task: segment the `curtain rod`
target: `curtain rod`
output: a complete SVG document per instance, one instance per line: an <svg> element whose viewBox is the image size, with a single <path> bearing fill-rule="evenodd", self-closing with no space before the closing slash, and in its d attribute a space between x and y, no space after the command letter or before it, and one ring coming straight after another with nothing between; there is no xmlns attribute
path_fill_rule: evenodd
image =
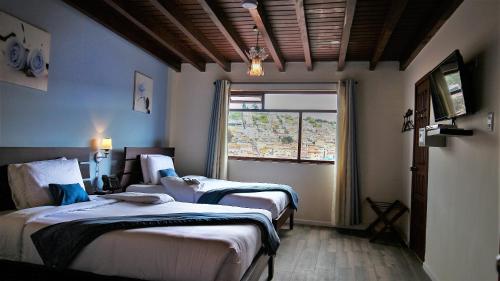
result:
<svg viewBox="0 0 500 281"><path fill-rule="evenodd" d="M311 84L338 84L338 82L231 82L232 85L256 85L261 84L263 85L268 84L272 85L275 84L279 85L294 84L306 84L304 85ZM213 82L214 86L216 82ZM359 82L355 81L356 84Z"/></svg>
<svg viewBox="0 0 500 281"><path fill-rule="evenodd" d="M306 84L304 85L311 84L337 84L337 82L231 82L231 85L254 85L263 84L261 85L269 84L273 85L274 84L280 85L293 84ZM213 82L214 85L217 82Z"/></svg>
<svg viewBox="0 0 500 281"><path fill-rule="evenodd" d="M263 93L261 92L270 93L286 93L284 94L293 93L320 93L318 94L325 93L336 93L337 91L338 90L329 89L321 90L301 89L272 89L268 90L256 89L246 89L240 90L236 89L238 90L231 90L232 93Z"/></svg>
<svg viewBox="0 0 500 281"><path fill-rule="evenodd" d="M337 82L231 82L231 84L239 85L250 84L250 85L255 84L294 84L337 84Z"/></svg>

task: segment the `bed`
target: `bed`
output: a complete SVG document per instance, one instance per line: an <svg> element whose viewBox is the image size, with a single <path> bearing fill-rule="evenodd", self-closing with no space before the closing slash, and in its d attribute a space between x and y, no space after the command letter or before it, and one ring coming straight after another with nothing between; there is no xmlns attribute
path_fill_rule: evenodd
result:
<svg viewBox="0 0 500 281"><path fill-rule="evenodd" d="M290 203L288 197L284 192L270 192L239 194L231 194L224 197L218 204L224 205L264 209L271 212L274 226L279 230L288 220L290 229L293 229L294 219L294 210ZM175 149L171 147L164 148L158 147L125 147L124 155L125 157L124 168L121 180L121 185L126 191L145 192L153 192L151 193L165 192L165 188L161 185L148 185L142 184L143 180L141 166L139 158L141 154L159 154L168 156L174 159ZM188 176L191 178L195 178L204 184L204 189L196 190L185 188L168 189L174 194L170 194L178 201L196 203L199 198L206 190L218 187L235 187L242 186L249 183L236 182L212 179L200 176Z"/></svg>
<svg viewBox="0 0 500 281"><path fill-rule="evenodd" d="M64 206L42 206L18 210L1 210L0 217L0 267L3 280L170 280L258 280L267 265L269 269L268 279L272 279L273 259L263 252L259 228L248 224L234 225L155 227L113 231L100 236L81 251L69 268L62 271L51 270L44 266L31 240L30 235L47 226L62 222L85 218L98 218L104 216L125 216L162 213L193 212L213 212L236 213L248 211L247 209L215 205L198 205L180 202L172 202L156 205L148 205L90 196L93 200ZM90 151L85 148L0 148L0 167L9 164L57 158L62 156L79 159L83 176L88 176L88 162ZM2 196L6 196L6 174L0 176L0 188ZM271 218L270 213L263 210L254 210ZM223 237L219 233L226 233Z"/></svg>

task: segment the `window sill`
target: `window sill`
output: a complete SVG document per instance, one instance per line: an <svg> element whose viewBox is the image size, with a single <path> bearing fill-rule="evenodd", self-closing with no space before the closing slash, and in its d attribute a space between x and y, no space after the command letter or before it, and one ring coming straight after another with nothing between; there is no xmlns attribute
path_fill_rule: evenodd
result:
<svg viewBox="0 0 500 281"><path fill-rule="evenodd" d="M331 165L335 165L335 161L328 161L308 160L284 159L268 158L263 158L243 157L230 156L229 155L228 160L251 161L262 162L271 162L286 163L307 164Z"/></svg>

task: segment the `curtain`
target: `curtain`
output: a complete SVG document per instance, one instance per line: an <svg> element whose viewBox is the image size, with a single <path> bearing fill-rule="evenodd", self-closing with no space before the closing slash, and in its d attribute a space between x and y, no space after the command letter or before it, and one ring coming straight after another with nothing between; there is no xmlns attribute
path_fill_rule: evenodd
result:
<svg viewBox="0 0 500 281"><path fill-rule="evenodd" d="M337 133L337 149L336 172L336 180L334 210L335 225L344 226L360 224L361 220L360 191L358 178L356 136L355 95L355 86L356 82L352 79L338 82L338 98Z"/></svg>
<svg viewBox="0 0 500 281"><path fill-rule="evenodd" d="M224 80L217 80L215 83L215 90L209 129L209 133L205 174L207 177L221 179L227 179L227 123L229 107L230 81Z"/></svg>

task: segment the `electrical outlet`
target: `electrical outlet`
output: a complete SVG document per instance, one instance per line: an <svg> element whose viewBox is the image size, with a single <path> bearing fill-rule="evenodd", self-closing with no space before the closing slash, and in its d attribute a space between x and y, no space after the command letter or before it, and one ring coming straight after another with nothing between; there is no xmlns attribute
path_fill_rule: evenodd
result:
<svg viewBox="0 0 500 281"><path fill-rule="evenodd" d="M494 114L493 112L489 112L487 116L487 126L490 131L494 131Z"/></svg>

